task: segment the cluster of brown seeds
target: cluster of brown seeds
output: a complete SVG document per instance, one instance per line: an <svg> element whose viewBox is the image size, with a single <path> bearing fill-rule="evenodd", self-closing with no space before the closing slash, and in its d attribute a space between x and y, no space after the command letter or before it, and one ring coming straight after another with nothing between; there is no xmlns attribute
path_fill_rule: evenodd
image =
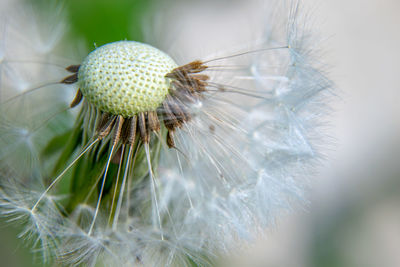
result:
<svg viewBox="0 0 400 267"><path fill-rule="evenodd" d="M174 69L164 77L171 80L169 93L157 110L150 110L145 112L141 112L131 117L126 118L121 115L108 113L101 110L101 118L96 128L97 136L97 140L101 140L113 132L112 143L114 145L120 141L124 144L133 145L138 136L143 144L148 144L150 141L150 136L151 132L159 132L161 128L160 120L168 131L166 141L167 145L171 148L175 147L173 135L176 129L183 125L191 119L189 105L201 99L202 95L207 89L209 76L200 73L208 68L202 61L194 61ZM72 84L78 82L78 74L80 65L71 65L65 69L73 74L63 79L60 83L67 84ZM78 89L77 94L69 106L72 108L78 105L84 97L80 89Z"/></svg>

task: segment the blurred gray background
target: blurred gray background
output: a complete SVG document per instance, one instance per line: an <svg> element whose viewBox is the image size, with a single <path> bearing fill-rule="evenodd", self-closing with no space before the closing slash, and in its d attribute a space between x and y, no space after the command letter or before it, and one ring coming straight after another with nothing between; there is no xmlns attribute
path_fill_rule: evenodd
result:
<svg viewBox="0 0 400 267"><path fill-rule="evenodd" d="M312 10L323 36L328 38L324 44L328 48L324 58L330 66L330 76L336 83L340 99L333 103L334 109L331 135L336 138L334 150L327 153L328 157L327 164L322 167L312 186L310 205L306 210L283 216L276 224L275 228L269 230L256 247L252 246L247 248L247 253L242 254L233 261L235 266L275 266L356 267L400 266L400 104L400 69L398 65L400 58L400 0L334 0L314 1L304 1Z"/></svg>

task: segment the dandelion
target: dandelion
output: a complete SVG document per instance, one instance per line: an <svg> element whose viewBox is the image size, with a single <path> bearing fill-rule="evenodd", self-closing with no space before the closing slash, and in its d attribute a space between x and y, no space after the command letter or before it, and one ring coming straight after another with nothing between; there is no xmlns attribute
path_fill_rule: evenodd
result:
<svg viewBox="0 0 400 267"><path fill-rule="evenodd" d="M28 89L19 94L2 100L1 132L2 146L0 155L2 178L0 185L0 213L14 221L24 221L26 228L22 236L33 237L33 246L58 263L68 265L143 266L209 266L218 255L229 251L241 240L250 239L272 221L278 212L289 209L293 201L303 201L303 183L298 179L307 175L313 163L320 159L316 146L316 125L324 109L323 98L332 86L313 61L312 38L301 23L299 3L291 3L285 31L274 35L268 30L268 36L253 49L180 63L153 46L133 41L119 41L96 48L80 63L66 66L64 77L54 82ZM75 96L68 107L63 106L67 94L48 93L54 86L65 90L75 89ZM18 168L18 159L28 152L27 161L32 161L30 167ZM32 127L22 124L28 121L41 121ZM45 103L37 101L37 97L46 97ZM23 113L33 109L36 113ZM71 118L76 118L72 126Z"/></svg>

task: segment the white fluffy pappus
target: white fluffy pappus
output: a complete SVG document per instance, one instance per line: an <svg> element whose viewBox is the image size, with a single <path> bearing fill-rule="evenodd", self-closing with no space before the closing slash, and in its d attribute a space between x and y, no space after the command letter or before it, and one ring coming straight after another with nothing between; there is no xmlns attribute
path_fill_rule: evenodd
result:
<svg viewBox="0 0 400 267"><path fill-rule="evenodd" d="M25 223L27 231L56 262L67 265L142 266L212 266L215 258L233 248L242 240L249 240L264 229L283 211L290 209L293 203L304 202L304 186L314 164L320 160L319 146L323 136L318 127L322 115L326 110L326 100L333 85L325 76L316 58L315 39L299 9L299 2L293 1L284 8L268 7L277 12L265 22L268 27L261 38L250 45L251 49L229 53L225 51L199 61L182 62L181 67L164 74L171 82L170 94L159 108L127 118L101 110L78 92L74 106L82 100L79 115L72 114L66 105L71 99L68 93L60 93L81 86L78 66L67 69L74 74L65 80L50 72L44 75L54 82L38 89L17 93L10 85L19 82L2 82L1 91L6 93L6 99L2 98L0 168L0 214ZM3 49L2 74L9 67L7 50ZM23 154L30 165L18 168ZM37 53L52 52L48 46ZM76 121L73 127L70 122L74 116ZM285 5L276 1L273 5ZM29 59L37 57L22 55Z"/></svg>
<svg viewBox="0 0 400 267"><path fill-rule="evenodd" d="M52 7L53 13L48 16L40 16L34 12L34 7L20 1L2 1L0 5L0 83L1 87L0 94L0 99L2 111L0 115L2 123L0 127L0 167L13 170L18 174L26 177L35 172L41 173L43 163L39 162L40 150L54 135L63 133L72 123L72 117L64 112L68 106L68 100L73 93L64 85L58 82L65 75L64 66L73 62L74 58L66 52L65 56L70 56L69 60L57 58L58 51L68 51L61 45L62 37L66 30L63 11L57 4ZM58 116L61 112L62 119L54 120L52 116ZM42 127L50 123L51 127Z"/></svg>

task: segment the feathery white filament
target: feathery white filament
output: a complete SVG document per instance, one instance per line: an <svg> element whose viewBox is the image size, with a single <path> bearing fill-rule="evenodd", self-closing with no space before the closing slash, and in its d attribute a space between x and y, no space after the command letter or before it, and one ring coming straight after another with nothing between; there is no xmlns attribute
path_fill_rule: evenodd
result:
<svg viewBox="0 0 400 267"><path fill-rule="evenodd" d="M91 143L85 148L83 150L64 170L59 174L47 188L42 194L37 201L30 210L35 211L38 205L48 192L52 189L54 185L58 183L59 181L68 170L85 154L93 145L99 141L99 139L97 139Z"/></svg>
<svg viewBox="0 0 400 267"><path fill-rule="evenodd" d="M92 222L89 229L88 234L90 236L92 234L93 230L100 207L100 205L103 194L104 187L108 171L109 166L113 153L116 144L113 144L107 160L106 166L103 177L101 187L98 198L95 211Z"/></svg>
<svg viewBox="0 0 400 267"><path fill-rule="evenodd" d="M152 203L153 206L154 204L154 208L152 209L153 213L156 213L152 215L153 221L153 225L158 225L159 229L161 233L161 240L164 240L164 236L161 219L160 211L158 203L155 177L154 176L151 163L150 152L149 146L148 144L144 144L144 145L146 156L149 172L151 187Z"/></svg>
<svg viewBox="0 0 400 267"><path fill-rule="evenodd" d="M119 162L118 167L117 178L115 182L115 186L114 191L112 196L112 200L111 205L109 219L109 223L111 223L112 214L113 214L114 205L117 194L119 181L120 173L122 166L123 158L125 147L126 146L122 146L120 159ZM122 190L122 188L119 189ZM121 192L120 194L122 194Z"/></svg>
<svg viewBox="0 0 400 267"><path fill-rule="evenodd" d="M130 146L129 150L123 178L122 182L119 196L117 206L114 217L112 227L113 230L115 231L117 227L118 220L122 205L125 188L126 181L128 176L128 173L130 165L131 161L130 163L132 152L132 146Z"/></svg>

